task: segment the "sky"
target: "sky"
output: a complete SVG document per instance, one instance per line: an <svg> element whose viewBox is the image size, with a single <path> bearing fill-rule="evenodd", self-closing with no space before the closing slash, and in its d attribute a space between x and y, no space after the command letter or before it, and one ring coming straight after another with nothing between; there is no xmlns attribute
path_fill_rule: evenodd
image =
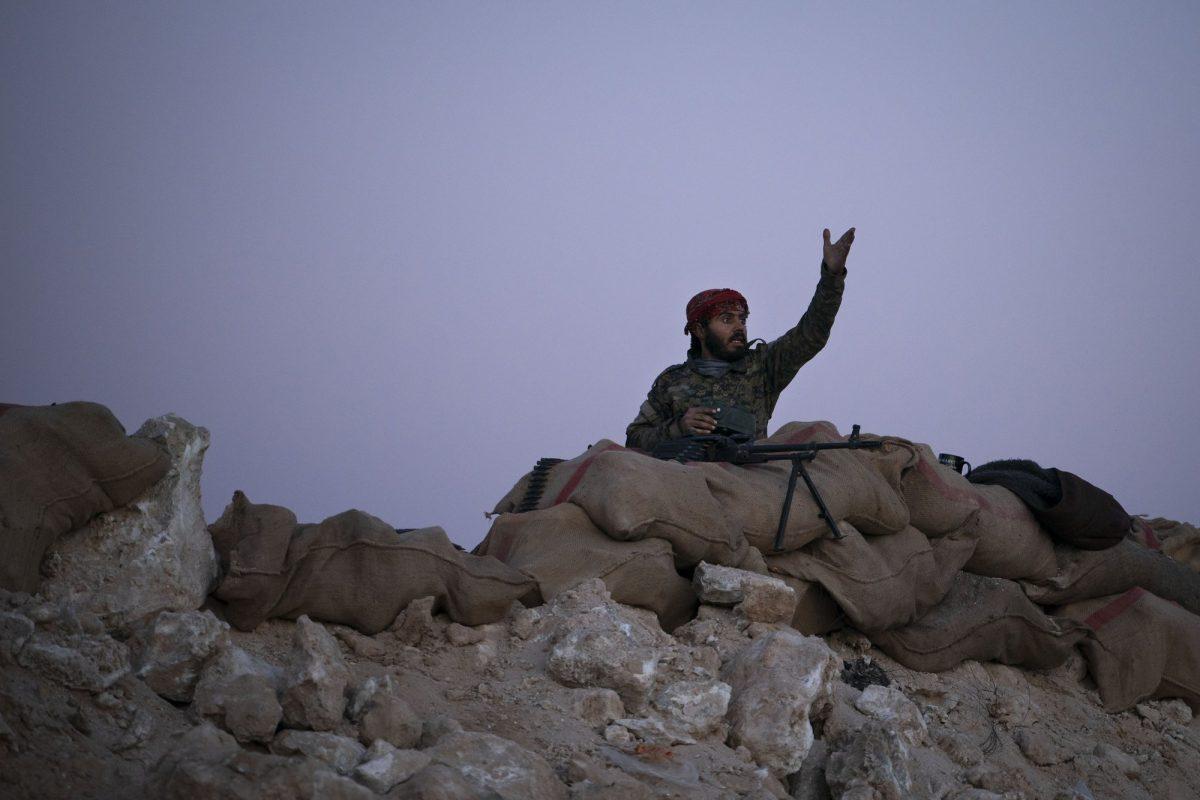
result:
<svg viewBox="0 0 1200 800"><path fill-rule="evenodd" d="M796 323L818 281L822 229L857 228L842 307L828 344L783 393L771 425L818 419L925 442L978 463L1014 456L1069 470L1110 491L1131 512L1200 522L1197 221L1200 211L1200 4L1184 3L265 2L4 2L0 23L0 402L35 404L87 399L108 405L129 430L170 411L211 430L202 488L206 517L216 519L236 488L311 522L356 507L401 527L440 525L465 547L487 534L486 512L542 456L572 457L602 437L620 441L657 373L685 358L684 305L697 290L732 285L750 299L750 335L772 339Z"/></svg>

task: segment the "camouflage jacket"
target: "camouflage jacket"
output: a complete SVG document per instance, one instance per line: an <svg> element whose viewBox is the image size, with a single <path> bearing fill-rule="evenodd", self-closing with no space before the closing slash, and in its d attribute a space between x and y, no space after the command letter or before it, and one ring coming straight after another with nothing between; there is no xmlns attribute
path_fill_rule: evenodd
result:
<svg viewBox="0 0 1200 800"><path fill-rule="evenodd" d="M758 345L720 377L705 376L695 369L692 361L669 367L656 378L634 421L626 429L626 446L650 450L661 441L685 435L679 424L686 410L693 406L720 407L735 404L755 414L757 424L756 439L766 436L767 424L781 393L802 366L816 355L826 343L842 298L845 273L835 275L822 265L821 278L808 308L796 326L771 343Z"/></svg>

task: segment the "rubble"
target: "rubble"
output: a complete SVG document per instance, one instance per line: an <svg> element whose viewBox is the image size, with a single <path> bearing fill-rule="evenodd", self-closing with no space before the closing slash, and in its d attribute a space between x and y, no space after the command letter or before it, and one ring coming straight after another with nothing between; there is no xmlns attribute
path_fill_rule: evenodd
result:
<svg viewBox="0 0 1200 800"><path fill-rule="evenodd" d="M359 738L365 745L381 740L399 749L408 749L417 745L423 734L422 722L399 692L397 685L389 675L380 680L368 679L354 692L350 706L350 718L359 725Z"/></svg>
<svg viewBox="0 0 1200 800"><path fill-rule="evenodd" d="M242 742L269 742L283 718L283 710L278 700L282 682L281 672L259 658L232 644L220 651L208 663L201 674L193 695L192 709L195 714L205 717L218 724Z"/></svg>
<svg viewBox="0 0 1200 800"><path fill-rule="evenodd" d="M324 731L335 729L342 718L346 703L345 691L349 678L349 673L335 638L320 624L302 616L297 620L290 662L285 679L285 687L282 698L283 717L286 724L293 727Z"/></svg>
<svg viewBox="0 0 1200 800"><path fill-rule="evenodd" d="M366 748L357 741L348 737L325 732L290 730L283 730L271 742L269 748L272 753L280 755L299 755L322 762L340 774L350 774L364 757Z"/></svg>
<svg viewBox="0 0 1200 800"><path fill-rule="evenodd" d="M384 744L381 748L372 747L372 751L354 771L354 777L360 782L377 793L382 794L408 779L428 766L431 760L430 756L416 750L401 750L377 741L377 745Z"/></svg>
<svg viewBox="0 0 1200 800"><path fill-rule="evenodd" d="M209 659L219 651L229 645L229 624L219 620L209 611L189 611L185 612L162 612L138 634L134 662L135 674L159 695L176 702L187 702L191 700L202 669Z"/></svg>
<svg viewBox="0 0 1200 800"><path fill-rule="evenodd" d="M566 786L558 779L553 770L541 757L501 737L485 733L461 732L446 737L426 752L433 765L447 768L459 774L473 791L489 791L502 798L527 798L531 800L567 800Z"/></svg>
<svg viewBox="0 0 1200 800"><path fill-rule="evenodd" d="M85 527L61 537L49 547L43 561L43 572L50 572L38 589L43 597L55 600L69 599L77 608L95 613L111 631L127 632L132 624L160 610L187 611L199 608L218 577L218 561L206 526L200 501L200 482L203 459L209 444L209 432L171 413L147 421L133 436L148 439L162 445L170 455L170 470L152 489L129 505L100 515Z"/></svg>
<svg viewBox="0 0 1200 800"><path fill-rule="evenodd" d="M732 606L746 619L753 622L791 622L796 609L797 593L781 579L740 569L701 562L694 572L693 583L700 602L716 605Z"/></svg>

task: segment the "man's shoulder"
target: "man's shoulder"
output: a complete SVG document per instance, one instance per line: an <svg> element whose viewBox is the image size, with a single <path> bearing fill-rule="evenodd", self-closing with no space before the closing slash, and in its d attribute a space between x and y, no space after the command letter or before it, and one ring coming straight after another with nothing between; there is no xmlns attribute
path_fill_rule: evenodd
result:
<svg viewBox="0 0 1200 800"><path fill-rule="evenodd" d="M666 367L654 380L655 385L664 382L673 382L691 373L687 362Z"/></svg>

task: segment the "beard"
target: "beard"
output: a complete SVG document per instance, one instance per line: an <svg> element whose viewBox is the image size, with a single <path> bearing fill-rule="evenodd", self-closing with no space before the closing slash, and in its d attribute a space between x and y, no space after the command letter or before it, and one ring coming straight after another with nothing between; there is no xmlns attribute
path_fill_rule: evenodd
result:
<svg viewBox="0 0 1200 800"><path fill-rule="evenodd" d="M712 330L705 328L704 343L709 352L717 358L727 362L734 362L739 361L747 356L749 351L746 340L742 338L733 339L726 341L719 338Z"/></svg>

